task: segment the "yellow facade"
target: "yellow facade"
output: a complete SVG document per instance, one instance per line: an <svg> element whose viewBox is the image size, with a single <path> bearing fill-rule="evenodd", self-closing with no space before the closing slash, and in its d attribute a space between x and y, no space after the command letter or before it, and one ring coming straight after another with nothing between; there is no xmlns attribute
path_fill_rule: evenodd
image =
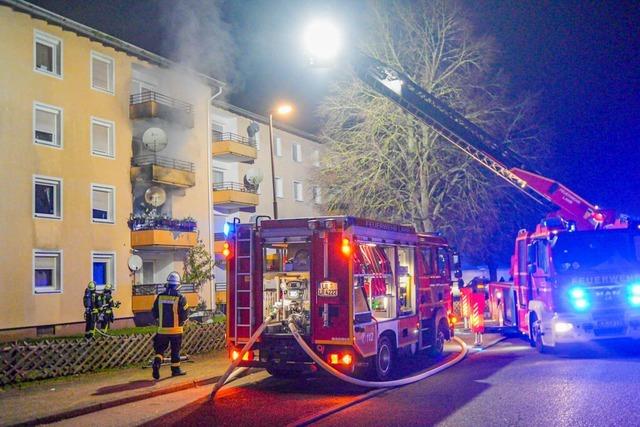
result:
<svg viewBox="0 0 640 427"><path fill-rule="evenodd" d="M0 301L0 333L27 328L83 322L82 298L85 286L92 277L92 252L110 252L115 254L115 299L123 303L116 313L118 318L132 317L132 277L126 263L132 252L131 235L127 221L133 210L131 171L132 145L135 130L130 115L129 95L133 68L148 69L160 68L124 52L5 6L0 6L0 147L0 178L6 191L0 206L0 280L3 292ZM190 180L173 205L173 215L177 218L192 216L197 222L201 238L209 245L209 211L208 202L210 188L207 170L209 140L207 136L209 87L205 83L190 82L194 111L192 115L194 128L186 130L179 140L197 172ZM37 249L62 251L62 287L58 293L34 293L33 251ZM62 179L62 217L58 219L34 218L33 175ZM62 109L62 148L57 148L33 143L34 101ZM62 78L34 71L34 39L35 29L62 40ZM91 184L107 185L115 188L115 217L113 223L93 223L91 216ZM115 124L115 158L98 157L91 152L91 117L108 120ZM113 95L91 88L91 52L96 52L114 60L115 82ZM183 257L175 255L176 267Z"/></svg>

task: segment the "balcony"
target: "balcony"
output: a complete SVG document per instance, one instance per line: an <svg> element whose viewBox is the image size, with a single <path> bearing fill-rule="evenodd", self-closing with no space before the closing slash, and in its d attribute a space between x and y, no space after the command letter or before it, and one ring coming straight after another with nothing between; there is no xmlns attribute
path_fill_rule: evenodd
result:
<svg viewBox="0 0 640 427"><path fill-rule="evenodd" d="M259 197L256 190L247 188L244 184L233 182L222 182L220 183L214 183L212 190L214 209L226 213L241 211L246 212L255 212L255 209L259 202Z"/></svg>
<svg viewBox="0 0 640 427"><path fill-rule="evenodd" d="M148 218L144 218L133 216L128 223L131 230L131 246L136 249L189 249L197 244L196 221L189 219L179 220L175 219L158 217Z"/></svg>
<svg viewBox="0 0 640 427"><path fill-rule="evenodd" d="M152 309L156 296L165 291L165 284L137 284L132 286L132 310L134 314L150 312ZM196 307L199 301L198 295L193 284L182 284L179 288L179 290L186 298L189 307Z"/></svg>
<svg viewBox="0 0 640 427"><path fill-rule="evenodd" d="M221 254L224 248L224 244L226 241L226 236L222 233L214 233L214 255L217 260L219 258L222 259L225 257Z"/></svg>
<svg viewBox="0 0 640 427"><path fill-rule="evenodd" d="M194 121L193 106L189 103L152 91L145 91L138 94L134 94L130 96L130 102L129 111L130 119L137 119L158 118L179 124L190 129L194 127Z"/></svg>
<svg viewBox="0 0 640 427"><path fill-rule="evenodd" d="M193 163L156 155L156 154L134 156L131 161L132 166L130 173L132 183L139 181L150 182L169 185L181 188L189 188L195 186L195 168Z"/></svg>
<svg viewBox="0 0 640 427"><path fill-rule="evenodd" d="M233 133L213 131L212 138L212 156L216 159L228 162L235 162L252 163L257 157L257 149L255 143L247 138Z"/></svg>

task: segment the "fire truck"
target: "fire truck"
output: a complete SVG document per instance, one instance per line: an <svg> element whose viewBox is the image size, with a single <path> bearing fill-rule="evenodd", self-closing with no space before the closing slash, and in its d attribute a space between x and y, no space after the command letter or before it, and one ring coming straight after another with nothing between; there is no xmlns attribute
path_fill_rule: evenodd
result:
<svg viewBox="0 0 640 427"><path fill-rule="evenodd" d="M566 344L614 338L640 338L640 222L590 203L563 185L525 166L520 156L412 81L406 74L356 51L352 56L357 76L371 87L435 130L444 138L523 193L545 206L555 208L533 231L521 230L517 235L511 263L512 282L490 284L490 297L495 317L524 334L541 352Z"/></svg>
<svg viewBox="0 0 640 427"><path fill-rule="evenodd" d="M227 340L231 359L237 360L244 345L266 319L276 319L275 323L269 324L248 353L244 354L239 366L264 367L273 376L287 376L318 370L316 365L295 341L286 323L294 315L298 320L297 329L311 348L329 364L344 373L357 374L371 371L381 380L389 379L399 352L414 355L421 351L437 354L442 353L445 340L452 338L451 299L452 271L459 275L457 256L442 235L417 233L413 227L347 216L318 217L273 220L259 216L254 223L241 224L237 221L227 227L228 233L223 252L227 262Z"/></svg>

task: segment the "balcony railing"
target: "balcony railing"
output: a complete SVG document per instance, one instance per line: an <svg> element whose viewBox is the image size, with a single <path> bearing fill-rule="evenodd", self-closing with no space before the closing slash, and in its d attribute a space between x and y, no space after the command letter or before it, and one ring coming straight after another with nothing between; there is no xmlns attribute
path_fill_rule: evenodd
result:
<svg viewBox="0 0 640 427"><path fill-rule="evenodd" d="M130 105L140 104L148 102L154 102L174 108L189 113L193 112L193 107L190 103L183 101L175 99L157 92L151 91L143 91L145 92L130 95Z"/></svg>
<svg viewBox="0 0 640 427"><path fill-rule="evenodd" d="M213 142L230 141L235 142L255 148L256 146L255 140L250 140L249 138L229 132L220 132L216 130L212 131Z"/></svg>
<svg viewBox="0 0 640 427"><path fill-rule="evenodd" d="M191 172L195 172L195 168L194 163L186 161L179 160L154 154L146 154L144 155L139 155L132 158L132 165L136 166L157 165L169 168L181 170Z"/></svg>
<svg viewBox="0 0 640 427"><path fill-rule="evenodd" d="M166 290L166 283L158 283L156 284L139 284L133 285L132 290L132 296L139 296L156 295L161 293ZM195 284L181 284L178 289L182 293L191 293L195 292Z"/></svg>
<svg viewBox="0 0 640 427"><path fill-rule="evenodd" d="M129 227L132 231L153 230L165 230L177 232L193 232L197 230L197 223L195 220L187 219L179 219L156 217L139 218L135 216L129 219L128 223Z"/></svg>
<svg viewBox="0 0 640 427"><path fill-rule="evenodd" d="M224 233L214 233L214 241L225 241L227 238Z"/></svg>
<svg viewBox="0 0 640 427"><path fill-rule="evenodd" d="M247 188L244 184L236 182L221 182L213 184L213 191L219 191L230 190L244 192L253 194L257 194L257 188L253 189Z"/></svg>

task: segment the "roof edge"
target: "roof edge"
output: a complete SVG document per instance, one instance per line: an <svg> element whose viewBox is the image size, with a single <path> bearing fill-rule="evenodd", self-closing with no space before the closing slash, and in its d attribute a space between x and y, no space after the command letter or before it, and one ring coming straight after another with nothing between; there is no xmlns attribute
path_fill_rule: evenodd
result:
<svg viewBox="0 0 640 427"><path fill-rule="evenodd" d="M24 0L0 0L0 5L5 5L19 12L25 13L35 18L42 19L51 24L56 25L109 47L113 48L148 62L159 66L168 68L181 66L181 64L115 37L103 32L70 19ZM191 69L194 75L205 80L209 83L221 88L226 86L225 83L210 76L203 74Z"/></svg>

